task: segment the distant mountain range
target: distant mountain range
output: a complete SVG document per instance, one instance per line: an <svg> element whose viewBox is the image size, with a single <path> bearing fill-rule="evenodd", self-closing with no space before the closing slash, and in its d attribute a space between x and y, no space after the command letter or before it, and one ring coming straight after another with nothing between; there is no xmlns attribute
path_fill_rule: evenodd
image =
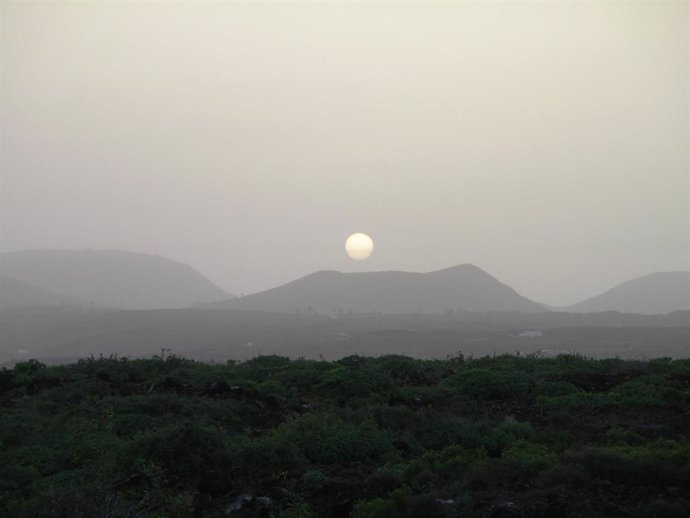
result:
<svg viewBox="0 0 690 518"><path fill-rule="evenodd" d="M6 309L16 307L28 307L62 305L86 305L83 301L70 297L48 291L10 277L4 275L0 275L0 309Z"/></svg>
<svg viewBox="0 0 690 518"><path fill-rule="evenodd" d="M474 265L465 264L426 273L394 271L351 273L320 271L272 289L238 298L222 290L190 266L159 256L115 250L29 250L0 254L0 309L31 306L95 306L124 309L160 309L199 306L203 308L251 310L280 313L332 314L367 313L394 314L449 314L463 312L509 312L538 313L546 311L585 313L615 311L624 313L659 314L690 310L690 272L660 272L630 280L601 294L574 305L560 308L542 305L526 298Z"/></svg>
<svg viewBox="0 0 690 518"><path fill-rule="evenodd" d="M601 294L561 310L572 312L592 312L615 311L630 313L649 314L664 314L679 310L690 310L690 272L679 271L675 272L659 272L633 279L616 286Z"/></svg>
<svg viewBox="0 0 690 518"><path fill-rule="evenodd" d="M11 307L31 305L81 304L130 309L178 308L227 299L231 296L189 266L160 256L113 250L28 250L0 254L0 273L4 276L0 298L2 307Z"/></svg>
<svg viewBox="0 0 690 518"><path fill-rule="evenodd" d="M450 313L460 311L501 311L544 312L544 307L522 296L476 266L466 264L427 273L402 272L398 271L354 273L345 273L334 271L320 271L281 286L248 296L212 304L216 308L251 310L288 313L313 312L322 314L339 313L381 313L385 314L406 313Z"/></svg>

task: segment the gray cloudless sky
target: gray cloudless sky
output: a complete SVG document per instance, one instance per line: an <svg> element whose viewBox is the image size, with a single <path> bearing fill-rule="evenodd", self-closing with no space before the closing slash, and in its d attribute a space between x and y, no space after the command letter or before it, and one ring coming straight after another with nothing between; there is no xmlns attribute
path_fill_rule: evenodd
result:
<svg viewBox="0 0 690 518"><path fill-rule="evenodd" d="M573 303L632 277L656 271L690 269L689 92L688 2L481 2L435 3L3 2L0 7L1 245L4 251L31 248L113 248L159 254L189 263L228 291L251 293L321 269L427 271L467 262L475 264L534 300L555 304ZM354 263L343 251L344 239L356 230L371 234L377 248L369 260Z"/></svg>

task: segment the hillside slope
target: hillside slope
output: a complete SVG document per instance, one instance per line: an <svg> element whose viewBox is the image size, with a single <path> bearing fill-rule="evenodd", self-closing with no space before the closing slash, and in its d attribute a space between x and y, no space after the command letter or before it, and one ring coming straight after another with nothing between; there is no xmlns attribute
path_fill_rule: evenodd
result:
<svg viewBox="0 0 690 518"><path fill-rule="evenodd" d="M592 312L615 311L645 314L664 314L680 310L690 310L690 272L677 271L679 272L660 272L636 278L623 283L601 294L566 308L564 310L574 312Z"/></svg>
<svg viewBox="0 0 690 518"><path fill-rule="evenodd" d="M85 305L85 303L74 298L55 293L36 287L32 285L4 275L0 275L0 309L40 306L67 305Z"/></svg>
<svg viewBox="0 0 690 518"><path fill-rule="evenodd" d="M293 313L297 312L342 313L350 312L361 313L377 312L386 314L405 313L439 313L461 311L505 311L544 312L542 306L523 297L476 266L466 264L428 273L401 272L397 271L353 273L331 271L321 271L269 290L237 299L214 304L213 307Z"/></svg>
<svg viewBox="0 0 690 518"><path fill-rule="evenodd" d="M103 306L131 309L174 308L226 299L230 296L188 265L159 256L114 250L29 250L0 254L0 273L44 290Z"/></svg>

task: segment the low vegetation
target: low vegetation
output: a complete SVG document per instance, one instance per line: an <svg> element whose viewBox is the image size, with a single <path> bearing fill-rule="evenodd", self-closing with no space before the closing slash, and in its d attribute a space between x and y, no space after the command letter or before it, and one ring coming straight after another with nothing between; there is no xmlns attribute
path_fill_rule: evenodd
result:
<svg viewBox="0 0 690 518"><path fill-rule="evenodd" d="M620 517L667 518L690 516L690 360L659 359L650 361L595 360L569 355L550 358L511 356L464 358L461 354L444 360L418 360L402 356L365 357L351 356L332 362L262 356L241 363L209 364L173 357L138 360L90 358L71 365L48 367L34 360L0 371L0 516L28 518L105 518L262 517L269 518L346 517L359 518L448 517Z"/></svg>

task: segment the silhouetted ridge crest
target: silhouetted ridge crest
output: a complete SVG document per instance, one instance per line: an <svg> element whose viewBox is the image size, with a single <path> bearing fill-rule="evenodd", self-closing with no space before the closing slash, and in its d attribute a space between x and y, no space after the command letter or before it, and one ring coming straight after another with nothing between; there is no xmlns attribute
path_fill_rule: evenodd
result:
<svg viewBox="0 0 690 518"><path fill-rule="evenodd" d="M229 298L229 294L216 286L189 265L159 256L115 250L60 250L44 249L4 253L0 257L0 268L3 274L50 292L103 306L111 306L127 309L144 309L185 307L200 303L206 303Z"/></svg>
<svg viewBox="0 0 690 518"><path fill-rule="evenodd" d="M281 286L235 300L214 304L215 307L221 307L279 312L347 313L351 312L366 313L377 312L389 314L398 313L445 313L459 311L507 311L540 312L545 311L542 306L518 294L512 289L474 265L464 264L441 270L425 273L397 271L365 272L341 272L330 270L316 272Z"/></svg>
<svg viewBox="0 0 690 518"><path fill-rule="evenodd" d="M579 312L595 312L616 311L628 313L653 314L664 314L680 310L690 310L690 272L684 271L672 271L670 272L658 272L631 279L616 286L599 295L565 308L566 311Z"/></svg>

